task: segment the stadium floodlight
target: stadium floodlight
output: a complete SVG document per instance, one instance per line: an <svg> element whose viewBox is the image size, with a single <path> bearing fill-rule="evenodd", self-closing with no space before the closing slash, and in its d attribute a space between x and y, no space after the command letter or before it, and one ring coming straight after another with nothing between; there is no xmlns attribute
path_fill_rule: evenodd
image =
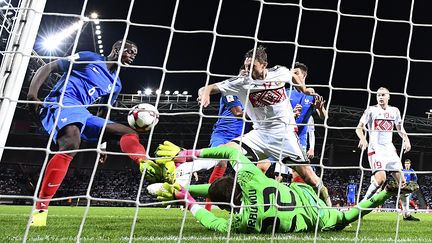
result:
<svg viewBox="0 0 432 243"><path fill-rule="evenodd" d="M101 35L101 30L95 30L95 34L97 35Z"/></svg>
<svg viewBox="0 0 432 243"><path fill-rule="evenodd" d="M159 89L158 88L155 92L156 96L157 95L161 94L161 90Z"/></svg>
<svg viewBox="0 0 432 243"><path fill-rule="evenodd" d="M101 27L100 25L96 25L95 27L98 31L99 29L100 31Z"/></svg>
<svg viewBox="0 0 432 243"><path fill-rule="evenodd" d="M188 95L188 91L183 91L182 94L184 95Z"/></svg>
<svg viewBox="0 0 432 243"><path fill-rule="evenodd" d="M137 90L137 95L141 95L142 93L142 91L141 90Z"/></svg>
<svg viewBox="0 0 432 243"><path fill-rule="evenodd" d="M173 95L179 95L179 91L177 90L173 92Z"/></svg>
<svg viewBox="0 0 432 243"><path fill-rule="evenodd" d="M102 53L105 51L102 49L100 49L99 52Z"/></svg>
<svg viewBox="0 0 432 243"><path fill-rule="evenodd" d="M101 39L103 37L101 35L97 35L97 39Z"/></svg>
<svg viewBox="0 0 432 243"><path fill-rule="evenodd" d="M144 92L146 96L147 95L151 95L152 94L152 90L150 88L146 88Z"/></svg>
<svg viewBox="0 0 432 243"><path fill-rule="evenodd" d="M53 51L57 49L60 44L62 44L62 41L66 39L71 36L74 32L80 29L83 24L83 20L82 22L81 20L74 23L60 32L57 33L44 38L43 39L43 44L42 42L44 49L45 49L49 51Z"/></svg>
<svg viewBox="0 0 432 243"><path fill-rule="evenodd" d="M91 18L93 19L97 19L98 17L98 13L94 12L93 11L90 15Z"/></svg>
<svg viewBox="0 0 432 243"><path fill-rule="evenodd" d="M101 43L98 47L101 49L103 49L103 45Z"/></svg>
<svg viewBox="0 0 432 243"><path fill-rule="evenodd" d="M102 44L102 40L98 40L97 42L98 44Z"/></svg>
<svg viewBox="0 0 432 243"><path fill-rule="evenodd" d="M170 95L170 91L168 89L166 92L165 90L165 95Z"/></svg>

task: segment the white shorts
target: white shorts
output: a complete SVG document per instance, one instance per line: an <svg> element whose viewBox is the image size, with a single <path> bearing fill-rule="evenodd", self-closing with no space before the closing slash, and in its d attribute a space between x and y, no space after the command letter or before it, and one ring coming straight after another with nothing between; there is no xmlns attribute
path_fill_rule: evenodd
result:
<svg viewBox="0 0 432 243"><path fill-rule="evenodd" d="M252 152L256 159L261 160L271 157L277 160L281 159L283 162L286 158L285 163L290 163L290 161L296 163L308 163L307 157L303 151L296 133L283 128L284 129L258 130L252 130L248 133L241 137L234 139L234 141L240 142L245 145L253 151L245 151L251 153ZM247 150L243 145L242 147Z"/></svg>
<svg viewBox="0 0 432 243"><path fill-rule="evenodd" d="M368 157L369 163L373 173L377 171L402 171L402 164L400 159L393 144L389 144L381 145L374 144L373 146L369 146L368 153Z"/></svg>

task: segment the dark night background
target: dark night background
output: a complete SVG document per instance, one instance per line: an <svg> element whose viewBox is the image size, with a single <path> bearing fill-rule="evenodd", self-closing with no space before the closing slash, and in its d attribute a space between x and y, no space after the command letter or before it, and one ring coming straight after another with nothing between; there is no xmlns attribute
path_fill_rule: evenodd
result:
<svg viewBox="0 0 432 243"><path fill-rule="evenodd" d="M93 11L99 14L105 54L110 53L110 46L125 35L139 46L139 53L133 65L121 70L123 93L136 94L137 90L148 88L157 89L163 81L162 91L186 90L193 96L191 100L195 100L198 88L204 86L208 77L211 84L237 74L245 52L254 47L255 42L268 47L269 67L280 65L290 67L295 60L309 65L307 84L313 87L326 99L330 109L340 106L353 107L357 112L354 117L344 112L329 114L327 142L323 158L333 157L335 165L358 165L360 156L356 149L358 141L354 132L361 111L368 105L376 105L375 92L382 85L392 92L390 104L398 107L412 124L406 127L413 141L413 152L407 154L415 161L421 161L422 169L431 168L428 162L432 157L430 142L432 137L430 120L426 119L425 112L432 108L429 72L432 68L432 50L430 46L432 35L432 19L429 0L417 0L413 3L407 0L319 1L300 1L265 1L264 5L260 1L246 0L224 1L209 0L205 1L182 0L178 1L161 0L155 1L135 1L128 19L131 1L89 0L83 10L84 0L55 1L48 0L34 49L42 56L50 56L41 46L41 40L50 33L55 33L77 21L80 14L88 17ZM185 147L194 143L196 133L200 133L199 142L206 146L214 119L203 117L207 125L198 130L198 116L192 114L177 116L164 116L165 111L158 107L161 112L161 121L155 129L154 142L161 139L170 139L173 133ZM81 32L76 50L81 51L85 50L96 51L90 22ZM75 36L66 39L59 52L51 53L53 57L70 55ZM326 129L318 125L317 132L317 151L320 155ZM10 147L21 143L24 133L8 140ZM24 97L33 70L29 70L28 78L23 88L22 97ZM333 142L335 153L330 156L328 146ZM396 148L400 148L399 137L395 134ZM363 165L368 168L367 157L363 156ZM214 96L214 106L218 104L219 96ZM416 126L420 121L427 125L421 127ZM46 140L42 140L41 147L46 146ZM188 131L185 124L193 128ZM205 114L212 113L204 109ZM143 135L145 145L147 137ZM29 142L28 146L37 146Z"/></svg>
<svg viewBox="0 0 432 243"><path fill-rule="evenodd" d="M432 28L418 25L432 23L432 18L427 10L429 5L427 0L415 1L411 17L411 1L378 1L376 9L377 20L373 19L376 1L303 1L301 12L297 1L267 1L262 7L261 20L258 19L261 5L259 1L242 0L222 2L216 27L215 23L219 1L201 1L181 0L175 13L175 1L160 0L162 1L134 1L127 38L137 43L139 47L139 54L133 67L121 73L125 93L134 93L139 89L159 87L169 39L172 32L172 41L166 64L167 74L164 81L163 90L170 89L188 90L196 97L196 89L204 85L207 76L205 72L208 64L212 83L221 80L217 75L235 75L243 60L244 53L253 47L255 34L259 43L268 47L269 59L269 66L282 65L290 67L294 59L306 63L310 69L307 84L317 85L318 92L326 97L332 92L330 104L341 104L363 108L368 104L375 104L375 95L370 96L367 89L374 91L381 86L388 87L393 93L391 103L400 108L402 114L407 101L407 115L425 116L425 112L432 108L429 96L431 88L428 72L431 68L432 51L430 47ZM111 44L125 35L126 21L131 1L102 1L90 0L84 10L86 17L93 11L98 13L101 20L102 33L105 53L109 53ZM72 0L66 1L48 1L45 10L48 13L81 14L83 1ZM44 17L40 29L53 31L58 30L76 20L70 17L48 15ZM88 27L82 32L77 50L93 50L92 30ZM181 70L199 70L199 73L175 73ZM215 43L213 55L209 59L213 40ZM272 5L272 3L286 3L286 5ZM67 55L71 53L59 53L55 55ZM296 26L300 19L299 32ZM69 39L69 45L73 43L73 38ZM346 87L355 90L341 90ZM215 29L217 34L210 33Z"/></svg>

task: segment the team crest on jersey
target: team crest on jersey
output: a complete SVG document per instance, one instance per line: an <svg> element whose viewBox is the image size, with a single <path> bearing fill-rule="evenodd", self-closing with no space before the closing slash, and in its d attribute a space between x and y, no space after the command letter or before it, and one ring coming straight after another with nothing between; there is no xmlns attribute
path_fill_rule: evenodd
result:
<svg viewBox="0 0 432 243"><path fill-rule="evenodd" d="M389 120L382 120L378 119L374 121L374 124L375 130L386 131L392 131L393 129L393 121Z"/></svg>
<svg viewBox="0 0 432 243"><path fill-rule="evenodd" d="M286 99L287 98L284 87L279 88L271 90L264 90L257 92L251 93L249 96L249 100L253 107L263 107L280 103Z"/></svg>

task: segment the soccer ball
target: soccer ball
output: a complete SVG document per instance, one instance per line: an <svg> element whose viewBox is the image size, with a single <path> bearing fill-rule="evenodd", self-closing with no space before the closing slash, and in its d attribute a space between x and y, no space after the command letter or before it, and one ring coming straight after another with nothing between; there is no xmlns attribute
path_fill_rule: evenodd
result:
<svg viewBox="0 0 432 243"><path fill-rule="evenodd" d="M145 132L150 130L158 123L159 119L159 113L156 107L152 105L147 103L142 103L144 104L139 104L135 106L129 111L127 119L130 126L131 127L136 130L140 132Z"/></svg>

